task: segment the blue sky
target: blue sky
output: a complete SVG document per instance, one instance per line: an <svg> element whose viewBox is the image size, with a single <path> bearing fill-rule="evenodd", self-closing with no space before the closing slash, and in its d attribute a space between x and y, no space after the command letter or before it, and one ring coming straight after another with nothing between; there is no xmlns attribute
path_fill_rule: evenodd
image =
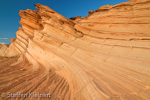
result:
<svg viewBox="0 0 150 100"><path fill-rule="evenodd" d="M10 38L16 38L16 34L15 34L18 29L18 27L21 27L20 23L19 25L20 18L18 14L20 10L24 10L29 9L36 10L34 5L32 4L36 4L39 3L47 6L51 8L57 12L68 18L73 17L80 16L84 17L88 15L88 11L93 10L93 11L97 9L101 6L106 5L108 4L113 5L123 2L130 1L128 0L0 0L0 44L5 43L10 43Z"/></svg>

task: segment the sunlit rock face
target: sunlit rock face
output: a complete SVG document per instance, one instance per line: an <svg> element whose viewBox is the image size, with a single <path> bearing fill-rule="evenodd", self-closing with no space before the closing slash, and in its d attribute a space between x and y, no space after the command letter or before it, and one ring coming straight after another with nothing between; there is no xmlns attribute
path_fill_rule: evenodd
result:
<svg viewBox="0 0 150 100"><path fill-rule="evenodd" d="M24 94L28 94L32 92L37 93L51 93L51 100L150 100L150 0L131 0L131 1L118 4L113 6L111 5L101 6L97 11L90 11L88 16L84 18L80 17L76 17L68 19L46 6L39 4L35 4L37 11L35 11L28 9L24 11L21 10L19 14L21 18L20 24L22 25L16 33L17 37L10 45L8 48L1 48L0 53L1 56L6 56L12 58L0 58L0 94L4 92L14 93L19 92ZM27 100L30 100L28 96ZM43 99L41 96L39 99ZM49 100L49 98L45 99Z"/></svg>
<svg viewBox="0 0 150 100"><path fill-rule="evenodd" d="M14 38L10 38L11 42L11 43L15 41L16 39Z"/></svg>

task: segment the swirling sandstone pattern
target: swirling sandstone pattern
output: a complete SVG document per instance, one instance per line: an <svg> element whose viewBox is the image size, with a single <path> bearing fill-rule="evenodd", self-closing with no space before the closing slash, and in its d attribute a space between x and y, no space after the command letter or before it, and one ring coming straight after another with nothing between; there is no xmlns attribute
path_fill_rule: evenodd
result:
<svg viewBox="0 0 150 100"><path fill-rule="evenodd" d="M22 25L16 33L17 37L16 41L12 38L12 42L8 48L4 46L1 48L0 55L10 57L12 58L0 58L0 94L6 92L17 93L15 92L28 93L32 92L37 93L51 93L51 100L150 100L150 0L131 0L131 1L118 4L119 5L112 6L108 5L100 7L97 11L90 11L88 16L84 18L79 17L68 19L46 6L39 4L35 4L37 11L35 11L28 9L24 11L21 10L19 14L21 18L20 24ZM29 100L36 99L34 98L23 98ZM42 98L38 98L41 99L46 99Z"/></svg>

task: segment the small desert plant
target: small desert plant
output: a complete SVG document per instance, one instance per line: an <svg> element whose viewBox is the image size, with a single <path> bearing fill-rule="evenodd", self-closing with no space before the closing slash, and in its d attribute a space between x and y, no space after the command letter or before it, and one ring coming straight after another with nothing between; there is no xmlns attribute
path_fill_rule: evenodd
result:
<svg viewBox="0 0 150 100"><path fill-rule="evenodd" d="M3 56L3 58L9 58L7 56Z"/></svg>

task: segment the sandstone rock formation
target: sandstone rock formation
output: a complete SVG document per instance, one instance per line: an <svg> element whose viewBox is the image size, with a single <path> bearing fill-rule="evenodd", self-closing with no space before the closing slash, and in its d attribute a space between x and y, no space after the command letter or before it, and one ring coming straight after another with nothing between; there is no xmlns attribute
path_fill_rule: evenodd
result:
<svg viewBox="0 0 150 100"><path fill-rule="evenodd" d="M15 41L16 39L14 38L10 38L11 42L11 43Z"/></svg>
<svg viewBox="0 0 150 100"><path fill-rule="evenodd" d="M8 49L9 45L10 44L0 44L0 55L4 55L5 51Z"/></svg>
<svg viewBox="0 0 150 100"><path fill-rule="evenodd" d="M0 43L0 50L3 46L2 43L1 45Z"/></svg>
<svg viewBox="0 0 150 100"><path fill-rule="evenodd" d="M76 18L68 19L46 6L39 4L35 4L37 11L35 11L28 9L24 11L22 9L19 14L21 18L20 24L22 25L16 33L17 39L12 42L9 47L0 54L1 56L14 57L6 59L0 58L0 94L6 92L17 93L15 92L28 93L32 92L37 93L51 93L51 100L150 100L150 0L130 0L132 1L121 3L113 6L109 5L100 7L98 10L90 12L88 16L84 18ZM28 100L32 98L24 98ZM38 99L43 99L42 97Z"/></svg>

